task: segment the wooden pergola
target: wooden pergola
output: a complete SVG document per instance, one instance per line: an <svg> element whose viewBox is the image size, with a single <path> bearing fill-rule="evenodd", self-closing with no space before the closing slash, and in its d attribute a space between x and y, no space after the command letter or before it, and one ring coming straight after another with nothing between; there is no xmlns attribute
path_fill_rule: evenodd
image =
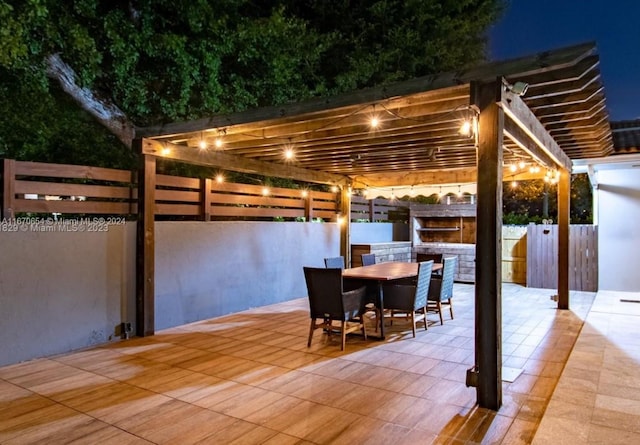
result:
<svg viewBox="0 0 640 445"><path fill-rule="evenodd" d="M154 330L154 203L156 161L158 157L223 169L340 186L342 191L341 213L350 215L350 191L358 188L477 182L476 305L476 367L467 374L477 388L479 405L497 410L501 404L501 265L502 183L510 165L523 160L541 169L529 177L542 177L548 169L558 172L558 212L559 238L558 309L569 309L568 269L569 195L572 159L607 156L613 148L595 44L589 43L518 59L487 64L459 72L434 75L332 97L185 122L138 129L136 143L141 156L139 187L137 326L139 335L151 335ZM349 223L341 227L341 253L348 259L350 252ZM465 119L472 124L471 134L461 134L460 128ZM375 128L370 124L373 117L379 121ZM285 156L286 149L293 152L291 159Z"/></svg>

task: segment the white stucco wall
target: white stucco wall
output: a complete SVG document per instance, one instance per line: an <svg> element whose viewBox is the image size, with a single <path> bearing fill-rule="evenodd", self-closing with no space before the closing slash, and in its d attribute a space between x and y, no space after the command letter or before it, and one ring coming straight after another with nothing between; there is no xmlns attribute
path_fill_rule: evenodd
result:
<svg viewBox="0 0 640 445"><path fill-rule="evenodd" d="M339 228L335 223L231 222L157 222L156 226L155 269L156 274L155 287L156 300L155 313L156 330L259 306L306 296L306 288L302 267L307 266L324 267L324 257L339 255Z"/></svg>
<svg viewBox="0 0 640 445"><path fill-rule="evenodd" d="M11 231L6 227L0 233L0 336L2 343L0 350L0 365L7 364L77 349L109 341L122 321L135 322L135 222L125 225L110 225L107 232L39 232L35 230Z"/></svg>
<svg viewBox="0 0 640 445"><path fill-rule="evenodd" d="M638 223L640 219L640 169L598 170L598 209L599 239L598 243L599 255L599 289L636 292L640 291L640 275L638 267L640 263L640 232Z"/></svg>
<svg viewBox="0 0 640 445"><path fill-rule="evenodd" d="M118 339L116 332L122 322L131 322L135 331L135 250L136 222L130 222L123 226L111 225L107 232L79 232L71 233L24 231L0 231L0 339L0 366L69 351ZM249 308L306 296L302 266L324 267L324 257L339 255L339 229L336 224L263 222L157 222L156 226L155 265L155 326L158 330Z"/></svg>

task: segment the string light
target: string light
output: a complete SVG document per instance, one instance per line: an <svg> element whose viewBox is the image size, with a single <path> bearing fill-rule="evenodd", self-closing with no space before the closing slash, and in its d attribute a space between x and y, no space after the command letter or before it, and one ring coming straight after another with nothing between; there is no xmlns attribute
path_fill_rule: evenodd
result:
<svg viewBox="0 0 640 445"><path fill-rule="evenodd" d="M377 128L379 125L379 119L375 116L373 116L370 121L370 126L373 128Z"/></svg>
<svg viewBox="0 0 640 445"><path fill-rule="evenodd" d="M517 166L515 164L511 164L509 168L511 172L516 172L517 170Z"/></svg>
<svg viewBox="0 0 640 445"><path fill-rule="evenodd" d="M167 156L165 155L169 155L171 152L170 148L169 148L165 146L165 147L162 148L161 153L161 154Z"/></svg>
<svg viewBox="0 0 640 445"><path fill-rule="evenodd" d="M293 148L289 147L286 147L284 151L284 158L287 160L292 160L294 157L294 152Z"/></svg>
<svg viewBox="0 0 640 445"><path fill-rule="evenodd" d="M270 191L268 187L263 187L262 191L262 195L264 196L268 196L270 193Z"/></svg>
<svg viewBox="0 0 640 445"><path fill-rule="evenodd" d="M219 149L220 148L223 146L223 141L221 137L217 137L215 141L215 147Z"/></svg>
<svg viewBox="0 0 640 445"><path fill-rule="evenodd" d="M338 187L335 185L334 184L331 188L331 192L333 193L337 193L338 191Z"/></svg>
<svg viewBox="0 0 640 445"><path fill-rule="evenodd" d="M218 174L216 177L216 182L219 183L223 183L224 181L224 176L222 174Z"/></svg>
<svg viewBox="0 0 640 445"><path fill-rule="evenodd" d="M203 150L207 148L207 143L205 139L201 139L199 142L199 147L202 151Z"/></svg>
<svg viewBox="0 0 640 445"><path fill-rule="evenodd" d="M515 180L511 182L511 186L513 189L517 188L518 185L517 180L516 182Z"/></svg>
<svg viewBox="0 0 640 445"><path fill-rule="evenodd" d="M303 198L307 198L309 194L307 190L303 190L301 191L301 195Z"/></svg>
<svg viewBox="0 0 640 445"><path fill-rule="evenodd" d="M470 121L466 120L462 123L458 133L464 136L470 136L471 134L472 125Z"/></svg>

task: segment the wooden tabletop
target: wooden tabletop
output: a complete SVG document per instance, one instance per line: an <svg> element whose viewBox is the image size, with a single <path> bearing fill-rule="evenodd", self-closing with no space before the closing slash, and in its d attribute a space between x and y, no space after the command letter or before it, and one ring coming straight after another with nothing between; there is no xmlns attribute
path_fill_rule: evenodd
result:
<svg viewBox="0 0 640 445"><path fill-rule="evenodd" d="M343 277L348 278L368 279L370 280L385 281L413 277L417 276L418 272L418 263L400 262L385 262L372 265L357 267L343 270ZM442 268L442 264L438 263L434 263L433 268L433 272Z"/></svg>

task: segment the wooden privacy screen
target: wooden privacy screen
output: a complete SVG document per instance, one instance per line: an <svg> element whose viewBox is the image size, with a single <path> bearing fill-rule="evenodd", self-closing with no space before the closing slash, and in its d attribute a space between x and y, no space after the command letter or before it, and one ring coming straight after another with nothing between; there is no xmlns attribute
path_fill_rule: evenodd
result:
<svg viewBox="0 0 640 445"><path fill-rule="evenodd" d="M136 175L132 171L82 166L18 161L5 159L2 163L2 218L10 218L27 213L50 214L55 213L77 215L89 214L100 215L125 215L133 220L137 212L137 188ZM335 219L338 207L336 193L301 190L233 183L219 183L210 178L203 179L162 175L156 175L155 214L169 219L177 217L208 220L241 218L246 219L295 219L309 221L316 218L327 220Z"/></svg>
<svg viewBox="0 0 640 445"><path fill-rule="evenodd" d="M558 225L540 225L530 224L527 229L527 286L531 287L557 289ZM598 288L598 256L597 245L598 241L597 226L589 225L570 225L569 260L569 290L596 292Z"/></svg>
<svg viewBox="0 0 640 445"><path fill-rule="evenodd" d="M4 159L3 182L4 183L2 212L3 218L10 218L19 213L52 213L128 215L136 212L136 191L134 187L133 173L129 171L95 167L15 161Z"/></svg>
<svg viewBox="0 0 640 445"><path fill-rule="evenodd" d="M408 221L410 204L406 201L402 201L382 199L373 199L369 200L363 197L355 195L351 197L351 218L353 221L364 220L371 222L404 221Z"/></svg>

